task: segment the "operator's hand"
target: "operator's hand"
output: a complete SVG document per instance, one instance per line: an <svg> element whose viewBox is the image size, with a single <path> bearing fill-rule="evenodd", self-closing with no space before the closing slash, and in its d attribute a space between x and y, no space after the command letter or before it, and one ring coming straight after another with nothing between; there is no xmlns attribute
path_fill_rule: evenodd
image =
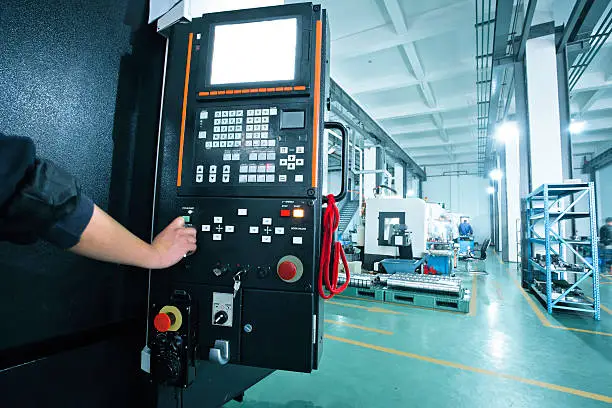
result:
<svg viewBox="0 0 612 408"><path fill-rule="evenodd" d="M185 221L181 216L174 220L161 232L156 236L152 244L151 244L157 255L157 259L152 269L163 269L175 265L188 254L196 250L196 230L193 228L185 228Z"/></svg>

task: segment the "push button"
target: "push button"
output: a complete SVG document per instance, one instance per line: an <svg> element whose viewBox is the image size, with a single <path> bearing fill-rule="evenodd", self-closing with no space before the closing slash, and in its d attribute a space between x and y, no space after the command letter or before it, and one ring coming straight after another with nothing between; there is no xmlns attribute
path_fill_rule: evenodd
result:
<svg viewBox="0 0 612 408"><path fill-rule="evenodd" d="M280 216L283 217L290 217L291 215L291 210L289 209L281 209L280 212Z"/></svg>
<svg viewBox="0 0 612 408"><path fill-rule="evenodd" d="M296 266L293 262L287 261L281 263L278 267L278 276L284 281L290 281L294 279L297 274L297 268Z"/></svg>
<svg viewBox="0 0 612 408"><path fill-rule="evenodd" d="M163 313L158 313L154 319L154 326L156 330L163 333L163 332L167 332L170 328L172 324L172 319L169 314Z"/></svg>

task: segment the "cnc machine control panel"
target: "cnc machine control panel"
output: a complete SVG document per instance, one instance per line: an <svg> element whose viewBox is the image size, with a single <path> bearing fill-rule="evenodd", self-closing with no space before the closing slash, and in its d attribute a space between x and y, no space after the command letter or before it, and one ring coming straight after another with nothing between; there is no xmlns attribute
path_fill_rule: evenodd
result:
<svg viewBox="0 0 612 408"><path fill-rule="evenodd" d="M159 151L159 173L156 187L155 232L159 232L178 215L184 217L187 225L197 229L197 251L163 274L152 274L152 297L155 304L162 305L177 290L187 292L198 309L197 346L199 358L214 364L234 364L306 372L317 368L322 349L322 303L316 288L320 255L323 196L321 190L324 117L327 93L329 49L325 10L309 2L282 6L210 14L173 27L169 40L167 72Z"/></svg>

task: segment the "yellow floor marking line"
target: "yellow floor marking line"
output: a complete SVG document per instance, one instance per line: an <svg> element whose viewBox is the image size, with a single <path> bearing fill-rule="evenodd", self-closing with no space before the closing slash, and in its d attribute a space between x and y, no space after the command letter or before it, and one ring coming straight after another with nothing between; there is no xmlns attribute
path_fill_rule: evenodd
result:
<svg viewBox="0 0 612 408"><path fill-rule="evenodd" d="M612 310L608 308L604 305L603 305L600 300L600 308L606 312L606 313L611 314L612 314ZM591 301L595 301L594 300L592 297L588 296L585 297Z"/></svg>
<svg viewBox="0 0 612 408"><path fill-rule="evenodd" d="M612 397L554 384L525 378L480 368L465 365L402 351L344 338L325 334L326 339L332 340L394 355L401 356L443 366L462 370L481 374L522 383L586 398L602 402L612 403Z"/></svg>
<svg viewBox="0 0 612 408"><path fill-rule="evenodd" d="M550 327L556 329L571 331L582 333L592 334L604 336L612 337L612 333L596 331L584 329L575 328L562 326L555 325L551 325Z"/></svg>
<svg viewBox="0 0 612 408"><path fill-rule="evenodd" d="M612 337L612 333L602 332L596 331L562 326L556 325L551 324L544 314L541 309L521 286L514 276L510 272L509 275L512 280L514 284L528 303L537 316L541 323L546 327L568 331L599 335Z"/></svg>
<svg viewBox="0 0 612 408"><path fill-rule="evenodd" d="M404 313L399 312L386 309L378 307L369 307L339 302L329 300L325 302L328 303L351 308L355 308L364 310L375 313L382 313L398 315L404 315ZM349 297L343 297L346 298L351 298ZM363 299L359 299L357 300L361 300Z"/></svg>
<svg viewBox="0 0 612 408"><path fill-rule="evenodd" d="M362 326L348 323L335 320L325 319L325 322L331 324L348 327L357 329L365 331L374 332L387 335L394 335L394 332L379 329Z"/></svg>
<svg viewBox="0 0 612 408"><path fill-rule="evenodd" d="M477 315L477 281L476 276L472 276L472 280L471 297L469 307L469 311L468 316L472 317Z"/></svg>

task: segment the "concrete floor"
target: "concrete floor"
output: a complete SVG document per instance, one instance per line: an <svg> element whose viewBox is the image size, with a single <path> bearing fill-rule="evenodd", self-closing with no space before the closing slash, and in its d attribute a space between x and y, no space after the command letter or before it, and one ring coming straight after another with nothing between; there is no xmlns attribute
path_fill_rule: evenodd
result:
<svg viewBox="0 0 612 408"><path fill-rule="evenodd" d="M490 255L486 268L490 275L476 277L472 286L470 276L463 276L475 290L469 314L444 312L337 297L326 303L326 342L320 369L312 374L277 372L247 391L243 404L229 403L225 407L264 408L291 408L314 407L336 408L363 407L541 407L563 406L585 408L612 404L612 278L602 277L602 287L602 318L599 323L586 315L559 313L549 316L536 298L520 289L515 264L502 264L497 255Z"/></svg>

